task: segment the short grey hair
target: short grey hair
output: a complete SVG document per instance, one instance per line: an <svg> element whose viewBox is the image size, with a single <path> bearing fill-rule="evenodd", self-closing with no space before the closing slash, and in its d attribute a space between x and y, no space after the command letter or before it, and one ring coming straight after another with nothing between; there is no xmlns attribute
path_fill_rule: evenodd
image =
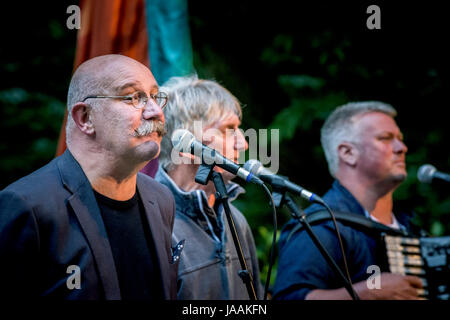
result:
<svg viewBox="0 0 450 320"><path fill-rule="evenodd" d="M194 129L194 122L201 121L203 127L211 125L228 117L233 114L237 115L241 120L242 116L242 110L239 100L226 89L214 80L200 79L196 74L182 77L171 77L159 90L168 94L168 102L164 109L166 129L167 133L162 139L159 160L162 166L170 172L173 164L171 157L173 146L171 141L171 137L174 131L178 129L185 129L190 131L195 134ZM198 140L202 137L196 137Z"/></svg>
<svg viewBox="0 0 450 320"><path fill-rule="evenodd" d="M338 146L343 142L357 142L357 133L354 126L357 121L357 116L372 112L380 112L388 115L393 118L397 115L397 111L390 105L379 101L365 101L361 102L353 102L337 107L328 117L321 129L321 142L325 155L330 173L334 178L338 169L339 160L338 151Z"/></svg>

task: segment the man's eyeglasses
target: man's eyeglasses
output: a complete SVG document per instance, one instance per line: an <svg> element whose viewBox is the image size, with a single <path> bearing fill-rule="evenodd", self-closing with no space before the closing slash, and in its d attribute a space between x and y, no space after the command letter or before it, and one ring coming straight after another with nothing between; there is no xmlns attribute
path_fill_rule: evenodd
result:
<svg viewBox="0 0 450 320"><path fill-rule="evenodd" d="M83 102L88 99L101 98L106 98L119 99L131 101L134 107L138 109L142 109L147 105L149 98L145 93L141 92L136 92L132 94L125 96L88 96L81 101ZM159 92L154 95L150 95L150 97L153 101L155 103L162 109L166 106L168 99L168 95L163 92Z"/></svg>

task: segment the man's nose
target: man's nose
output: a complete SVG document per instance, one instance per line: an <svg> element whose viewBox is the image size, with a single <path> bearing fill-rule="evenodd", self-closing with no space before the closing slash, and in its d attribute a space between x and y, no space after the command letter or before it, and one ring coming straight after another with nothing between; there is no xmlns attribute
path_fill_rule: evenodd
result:
<svg viewBox="0 0 450 320"><path fill-rule="evenodd" d="M248 149L248 144L241 130L240 129L236 129L235 148L236 150L240 151L244 151Z"/></svg>
<svg viewBox="0 0 450 320"><path fill-rule="evenodd" d="M406 153L408 150L407 146L405 144L402 140L399 139L395 139L394 151L397 153Z"/></svg>
<svg viewBox="0 0 450 320"><path fill-rule="evenodd" d="M153 99L149 99L149 100L146 105L143 112L143 118L146 120L151 120L149 119L158 120L164 122L165 120L164 114L161 108Z"/></svg>

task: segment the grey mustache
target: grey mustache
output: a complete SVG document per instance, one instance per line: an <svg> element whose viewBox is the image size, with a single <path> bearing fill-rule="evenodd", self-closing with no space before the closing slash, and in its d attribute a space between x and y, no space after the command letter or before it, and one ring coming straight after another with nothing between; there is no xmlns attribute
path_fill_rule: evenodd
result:
<svg viewBox="0 0 450 320"><path fill-rule="evenodd" d="M138 128L134 130L134 136L137 137L141 137L146 136L154 132L157 132L160 136L164 136L166 133L165 126L164 128L164 123L161 121L144 121Z"/></svg>

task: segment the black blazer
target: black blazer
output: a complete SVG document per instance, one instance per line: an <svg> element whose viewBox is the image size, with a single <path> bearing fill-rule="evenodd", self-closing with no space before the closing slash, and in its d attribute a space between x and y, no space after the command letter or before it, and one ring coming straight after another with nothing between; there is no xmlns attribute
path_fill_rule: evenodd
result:
<svg viewBox="0 0 450 320"><path fill-rule="evenodd" d="M47 165L10 185L0 192L0 296L19 298L30 297L52 297L60 299L121 299L118 279L111 249L104 224L91 185L79 164L68 150L61 156L56 158ZM175 203L172 194L167 188L140 172L137 177L137 188L141 197L157 253L165 299L176 299L176 284L177 264L172 264L171 236L174 222ZM66 283L74 274L72 265L78 266L80 269L81 289L69 289Z"/></svg>

